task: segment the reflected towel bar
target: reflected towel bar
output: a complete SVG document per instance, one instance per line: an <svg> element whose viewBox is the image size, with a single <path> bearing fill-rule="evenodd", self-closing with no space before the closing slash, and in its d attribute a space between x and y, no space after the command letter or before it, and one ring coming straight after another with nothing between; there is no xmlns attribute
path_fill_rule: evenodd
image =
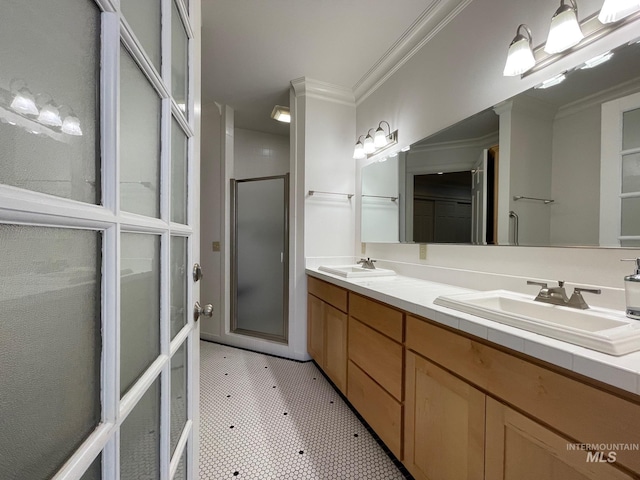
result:
<svg viewBox="0 0 640 480"><path fill-rule="evenodd" d="M397 197L390 196L372 195L363 195L365 194L361 195L363 198L366 197L378 198L389 199L393 202L394 202L399 198Z"/></svg>
<svg viewBox="0 0 640 480"><path fill-rule="evenodd" d="M513 196L513 200L515 201L523 199L538 201L544 202L545 204L549 204L554 202L554 200L550 199L537 198L533 197L521 196Z"/></svg>
<svg viewBox="0 0 640 480"><path fill-rule="evenodd" d="M319 191L313 190L309 190L308 195L311 196L318 193L322 194L333 195L347 196L350 200L354 195L354 194L347 193L333 192Z"/></svg>

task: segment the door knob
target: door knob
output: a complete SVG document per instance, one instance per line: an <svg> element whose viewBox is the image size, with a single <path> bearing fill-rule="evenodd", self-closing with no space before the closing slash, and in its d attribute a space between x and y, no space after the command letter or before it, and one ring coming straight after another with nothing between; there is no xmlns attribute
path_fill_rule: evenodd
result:
<svg viewBox="0 0 640 480"><path fill-rule="evenodd" d="M192 272L194 282L198 282L203 276L202 270L201 266L197 263L195 263L193 267L193 274Z"/></svg>
<svg viewBox="0 0 640 480"><path fill-rule="evenodd" d="M213 307L211 304L207 304L203 307L198 303L200 302L196 302L194 306L193 315L194 321L198 321L201 315L208 317L212 317L213 313Z"/></svg>

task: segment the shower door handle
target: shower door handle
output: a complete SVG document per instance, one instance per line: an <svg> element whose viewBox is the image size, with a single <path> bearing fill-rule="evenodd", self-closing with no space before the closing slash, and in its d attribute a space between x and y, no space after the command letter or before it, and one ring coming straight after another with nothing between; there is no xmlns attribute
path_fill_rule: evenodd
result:
<svg viewBox="0 0 640 480"><path fill-rule="evenodd" d="M193 314L194 322L198 321L201 315L212 318L213 313L213 306L210 304L206 304L203 308L197 301L194 306Z"/></svg>

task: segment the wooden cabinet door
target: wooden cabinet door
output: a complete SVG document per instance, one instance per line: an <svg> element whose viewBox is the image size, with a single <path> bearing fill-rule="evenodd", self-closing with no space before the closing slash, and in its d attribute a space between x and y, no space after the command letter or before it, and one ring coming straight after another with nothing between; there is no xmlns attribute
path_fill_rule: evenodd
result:
<svg viewBox="0 0 640 480"><path fill-rule="evenodd" d="M417 480L483 480L484 474L485 394L423 358L411 352L407 352L406 357L405 429L404 462L408 469Z"/></svg>
<svg viewBox="0 0 640 480"><path fill-rule="evenodd" d="M324 370L341 392L346 394L347 372L347 315L333 307L325 303L324 308L325 340L324 363Z"/></svg>
<svg viewBox="0 0 640 480"><path fill-rule="evenodd" d="M598 457L583 450L574 450L569 447L574 443L492 398L488 398L486 407L486 478L494 480L618 480L635 478L623 473L607 461L608 451Z"/></svg>
<svg viewBox="0 0 640 480"><path fill-rule="evenodd" d="M308 295L307 306L308 313L307 320L307 349L312 358L322 367L324 363L324 303L318 298L312 295Z"/></svg>

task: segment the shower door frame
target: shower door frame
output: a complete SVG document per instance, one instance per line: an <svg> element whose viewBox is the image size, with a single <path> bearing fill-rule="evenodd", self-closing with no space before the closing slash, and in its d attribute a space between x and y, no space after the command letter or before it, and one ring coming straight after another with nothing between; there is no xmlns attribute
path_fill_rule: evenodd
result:
<svg viewBox="0 0 640 480"><path fill-rule="evenodd" d="M286 174L251 178L236 180L231 178L231 198L230 259L230 332L247 336L288 344L289 318L289 256L290 210L289 206L290 184L290 173ZM237 326L237 319L238 253L237 249L238 229L238 190L237 185L241 183L271 180L284 179L284 194L284 240L282 257L283 269L283 335L281 336L244 329Z"/></svg>

